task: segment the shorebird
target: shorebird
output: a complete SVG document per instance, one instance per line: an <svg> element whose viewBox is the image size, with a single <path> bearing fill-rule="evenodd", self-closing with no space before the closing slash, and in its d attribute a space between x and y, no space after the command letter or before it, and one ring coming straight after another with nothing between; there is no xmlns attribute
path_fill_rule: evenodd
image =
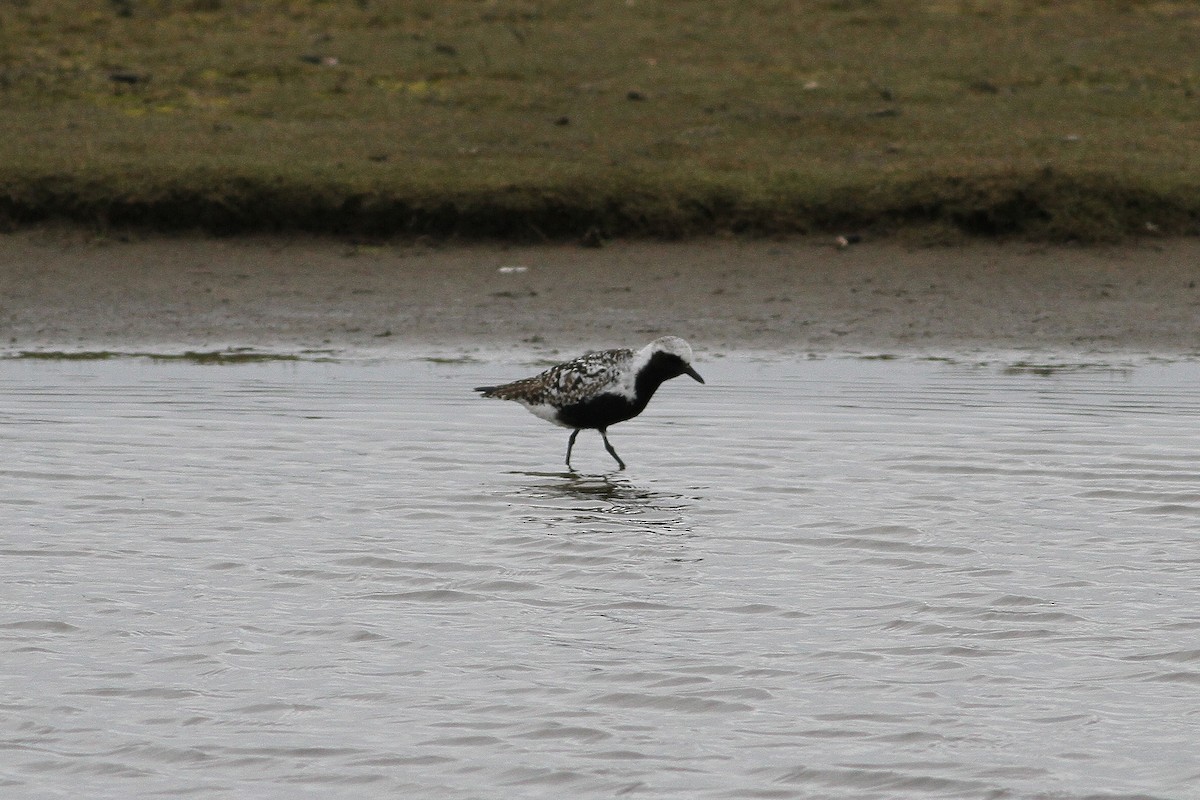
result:
<svg viewBox="0 0 1200 800"><path fill-rule="evenodd" d="M633 418L642 412L660 385L667 380L686 374L702 384L705 380L691 367L692 351L688 342L674 336L664 336L638 350L618 349L589 352L575 359L554 366L535 376L502 385L474 388L485 396L518 402L536 416L561 426L573 429L568 442L566 465L571 470L571 454L578 433L583 429L598 429L606 449L623 471L626 467L606 436L608 426Z"/></svg>

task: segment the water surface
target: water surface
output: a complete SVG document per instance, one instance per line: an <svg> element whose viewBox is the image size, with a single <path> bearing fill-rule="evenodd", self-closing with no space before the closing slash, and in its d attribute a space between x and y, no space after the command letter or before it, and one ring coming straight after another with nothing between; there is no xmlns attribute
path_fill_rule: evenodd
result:
<svg viewBox="0 0 1200 800"><path fill-rule="evenodd" d="M1145 362L1119 368L1032 370L907 361L727 358L699 365L709 384L669 382L643 417L609 431L629 470L617 473L594 432L579 435L573 475L561 466L568 435L510 404L473 397L469 387L531 373L529 364L417 362L202 365L131 360L84 362L0 361L0 709L0 795L18 797L370 797L927 798L1200 797L1200 499L1199 364Z"/></svg>

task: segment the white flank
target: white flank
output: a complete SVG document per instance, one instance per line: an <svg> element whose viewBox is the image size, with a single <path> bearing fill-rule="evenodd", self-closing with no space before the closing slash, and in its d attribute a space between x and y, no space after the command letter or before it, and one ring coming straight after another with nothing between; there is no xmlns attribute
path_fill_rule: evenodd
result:
<svg viewBox="0 0 1200 800"><path fill-rule="evenodd" d="M562 423L555 418L559 408L552 405L544 403L538 404L533 404L523 400L516 401L537 417L546 420L562 427L571 427Z"/></svg>

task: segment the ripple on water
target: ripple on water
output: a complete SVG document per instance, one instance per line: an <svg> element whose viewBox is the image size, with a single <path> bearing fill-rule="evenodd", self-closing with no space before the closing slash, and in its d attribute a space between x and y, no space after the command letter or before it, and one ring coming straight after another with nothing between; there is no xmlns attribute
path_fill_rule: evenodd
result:
<svg viewBox="0 0 1200 800"><path fill-rule="evenodd" d="M4 607L0 612L0 655L5 665L0 771L6 790L101 797L164 796L527 797L549 796L926 798L1186 796L1198 775L1193 697L1200 678L1194 520L1200 512L1197 364L1037 373L908 361L763 361L727 358L709 365L706 387L666 385L647 413L613 434L630 470L616 473L595 438L577 443L578 473L560 471L565 435L509 405L479 402L468 390L510 370L486 363L261 364L221 367L131 361L0 363Z"/></svg>

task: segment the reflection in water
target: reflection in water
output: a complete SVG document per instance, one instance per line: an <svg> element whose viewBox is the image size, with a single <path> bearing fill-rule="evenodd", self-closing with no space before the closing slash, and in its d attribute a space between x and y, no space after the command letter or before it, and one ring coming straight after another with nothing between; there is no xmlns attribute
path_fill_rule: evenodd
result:
<svg viewBox="0 0 1200 800"><path fill-rule="evenodd" d="M632 479L614 474L591 475L578 472L541 472L513 471L520 481L508 490L516 501L526 506L527 521L536 523L548 520L581 523L615 523L623 525L643 526L655 533L683 533L688 530L685 515L689 501L678 493L656 490L636 485Z"/></svg>

